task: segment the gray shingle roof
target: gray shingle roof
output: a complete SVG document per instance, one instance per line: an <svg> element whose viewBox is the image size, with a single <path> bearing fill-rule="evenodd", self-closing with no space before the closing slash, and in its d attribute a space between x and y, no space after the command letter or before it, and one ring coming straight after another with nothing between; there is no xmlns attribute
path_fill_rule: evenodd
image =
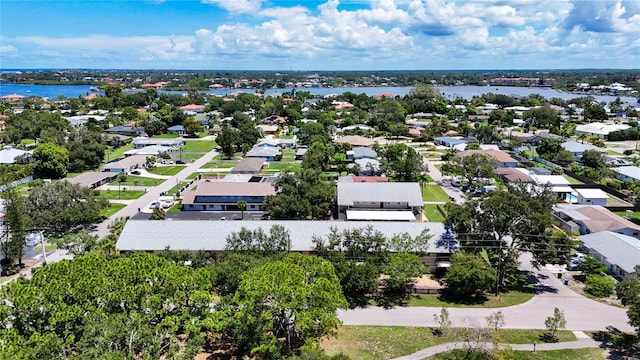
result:
<svg viewBox="0 0 640 360"><path fill-rule="evenodd" d="M219 251L224 250L227 236L234 232L239 232L242 227L251 230L260 228L268 233L271 227L276 224L281 225L289 231L292 241L292 251L309 251L314 247L313 240L314 236L326 237L334 226L337 230L364 228L369 225L381 232L388 238L398 234L408 233L412 238L418 235L425 229L429 229L429 233L433 236L429 242L429 253L449 253L450 249L446 242L438 241L445 232L444 223L431 223L344 221L230 221L194 220L153 221L149 220L128 220L115 246L122 251L160 251L166 249L196 251L200 250L213 251Z"/></svg>
<svg viewBox="0 0 640 360"><path fill-rule="evenodd" d="M586 248L592 249L606 258L608 262L618 266L628 273L635 272L634 267L640 263L640 239L630 236L608 231L600 231L602 232L593 233L586 235L579 236L578 238Z"/></svg>

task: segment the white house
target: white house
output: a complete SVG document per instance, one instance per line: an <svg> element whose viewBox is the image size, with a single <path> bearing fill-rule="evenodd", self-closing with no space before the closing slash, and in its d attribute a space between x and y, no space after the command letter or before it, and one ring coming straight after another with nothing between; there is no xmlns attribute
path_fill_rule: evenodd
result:
<svg viewBox="0 0 640 360"><path fill-rule="evenodd" d="M573 189L577 194L577 199L576 203L578 204L593 205L597 205L606 206L609 195L602 190L597 188L591 189Z"/></svg>
<svg viewBox="0 0 640 360"><path fill-rule="evenodd" d="M594 122L595 123L590 123L576 126L575 132L577 135L584 134L596 136L600 139L607 140L609 133L617 131L626 130L630 128L630 126L625 124L608 123Z"/></svg>
<svg viewBox="0 0 640 360"><path fill-rule="evenodd" d="M604 153L606 153L606 149L600 148L596 146L588 144L584 144L574 141L568 141L561 144L561 147L565 150L571 152L574 158L578 159L582 157L584 152L588 150L592 150Z"/></svg>
<svg viewBox="0 0 640 360"><path fill-rule="evenodd" d="M610 169L616 173L616 178L623 181L640 181L640 167L636 166L622 166Z"/></svg>

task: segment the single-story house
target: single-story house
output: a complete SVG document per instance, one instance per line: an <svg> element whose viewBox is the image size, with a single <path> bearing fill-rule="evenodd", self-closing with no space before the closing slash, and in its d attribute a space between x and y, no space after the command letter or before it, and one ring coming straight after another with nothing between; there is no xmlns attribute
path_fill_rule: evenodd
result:
<svg viewBox="0 0 640 360"><path fill-rule="evenodd" d="M355 159L353 160L362 159L374 159L377 157L377 153L373 150L367 147L356 147L351 150L346 152L346 155L347 159Z"/></svg>
<svg viewBox="0 0 640 360"><path fill-rule="evenodd" d="M126 126L124 125L118 125L120 126L115 126L108 129L104 130L105 133L112 134L117 134L129 136L137 136L145 132L143 127Z"/></svg>
<svg viewBox="0 0 640 360"><path fill-rule="evenodd" d="M530 171L521 171L527 169L515 168L496 168L495 171L496 174L507 183L522 182L533 182L533 180L530 176Z"/></svg>
<svg viewBox="0 0 640 360"><path fill-rule="evenodd" d="M439 145L451 148L459 144L463 144L467 143L466 141L460 138L451 137L445 136L441 137L435 137L433 142L437 145Z"/></svg>
<svg viewBox="0 0 640 360"><path fill-rule="evenodd" d="M133 149L139 149L143 148L147 146L162 146L166 147L179 148L185 144L185 140L181 138L152 138L138 137L133 139L132 143Z"/></svg>
<svg viewBox="0 0 640 360"><path fill-rule="evenodd" d="M577 195L576 203L578 204L595 205L606 206L609 195L601 189L597 188L577 188L573 190Z"/></svg>
<svg viewBox="0 0 640 360"><path fill-rule="evenodd" d="M428 244L427 254L422 259L435 272L438 263L445 267L451 253L458 250L457 241L447 231L443 223L427 222L378 222L374 223L363 221L297 221L293 220L273 221L220 221L198 220L164 221L128 220L116 243L116 248L122 252L161 252L167 249L174 251L205 251L217 256L225 250L227 237L244 229L253 230L261 229L267 233L275 225L283 226L288 232L291 240L290 251L307 254L312 253L315 246L314 238L326 239L334 229L340 231L372 227L374 231L378 231L388 238L407 233L410 237L417 237L426 229L432 237Z"/></svg>
<svg viewBox="0 0 640 360"><path fill-rule="evenodd" d="M611 168L616 174L616 178L623 181L640 181L640 166L622 166L620 167Z"/></svg>
<svg viewBox="0 0 640 360"><path fill-rule="evenodd" d="M114 172L85 172L67 180L71 183L76 184L87 187L91 189L94 189L102 185L116 180L118 173Z"/></svg>
<svg viewBox="0 0 640 360"><path fill-rule="evenodd" d="M570 182L562 175L539 175L529 172L529 175L535 184L541 187L546 186L550 186L552 192L557 194L559 199L565 199L567 195L571 193L573 189L569 186Z"/></svg>
<svg viewBox="0 0 640 360"><path fill-rule="evenodd" d="M339 132L343 132L348 131L346 132L353 131L359 131L357 130L368 132L374 130L371 126L366 125L362 124L355 124L357 125L352 125L348 126L338 129Z"/></svg>
<svg viewBox="0 0 640 360"><path fill-rule="evenodd" d="M257 125L256 127L262 135L263 134L269 134L273 135L277 133L278 131L278 126L276 125Z"/></svg>
<svg viewBox="0 0 640 360"><path fill-rule="evenodd" d="M347 143L352 145L353 146L362 146L366 147L374 145L374 141L368 138L362 136L356 135L345 135L347 136L342 136L335 139L334 142L339 143Z"/></svg>
<svg viewBox="0 0 640 360"><path fill-rule="evenodd" d="M636 237L640 236L640 226L623 217L619 216L602 206L594 205L589 205L567 204L560 203L553 206L554 215L560 223L560 228L569 233L578 230L580 234L588 234L603 231L610 231Z"/></svg>
<svg viewBox="0 0 640 360"><path fill-rule="evenodd" d="M489 149L487 150L466 150L458 153L458 156L462 157L469 156L475 154L481 154L489 156L494 158L497 162L496 168L507 167L515 167L521 163L512 157L508 154L502 151L493 149Z"/></svg>
<svg viewBox="0 0 640 360"><path fill-rule="evenodd" d="M22 158L28 163L33 161L32 152L18 149L11 147L13 146L5 145L0 151L0 164L13 164L17 162L16 160Z"/></svg>
<svg viewBox="0 0 640 360"><path fill-rule="evenodd" d="M180 108L182 112L188 114L193 114L204 113L205 106L203 105L193 104L189 104L181 107Z"/></svg>
<svg viewBox="0 0 640 360"><path fill-rule="evenodd" d="M638 278L635 266L640 264L640 241L638 238L609 231L602 231L595 233L579 236L580 247L585 253L594 257L603 263L611 274L623 279L629 279Z"/></svg>
<svg viewBox="0 0 640 360"><path fill-rule="evenodd" d="M296 149L295 160L302 160L304 156L308 149L307 147L299 147Z"/></svg>
<svg viewBox="0 0 640 360"><path fill-rule="evenodd" d="M586 134L589 135L596 136L600 139L606 140L611 132L626 130L632 127L628 125L624 124L608 123L595 122L581 125L577 125L575 131L576 135Z"/></svg>
<svg viewBox="0 0 640 360"><path fill-rule="evenodd" d="M174 150L174 148L165 146L156 145L148 146L141 148L137 148L127 151L122 154L126 157L136 155L154 156L158 156L163 153L167 153L168 154Z"/></svg>
<svg viewBox="0 0 640 360"><path fill-rule="evenodd" d="M238 211L237 202L241 200L247 202L246 211L262 211L265 200L267 196L276 194L275 189L271 183L265 182L236 182L205 180L201 180L196 183L195 191L190 189L183 192L182 209L185 211Z"/></svg>
<svg viewBox="0 0 640 360"><path fill-rule="evenodd" d="M358 166L358 175L365 176L376 175L380 175L380 169L381 165L379 161L375 159L364 158L354 160L354 164Z"/></svg>
<svg viewBox="0 0 640 360"><path fill-rule="evenodd" d="M103 171L107 172L111 172L121 174L125 174L135 169L144 168L146 164L146 160L147 156L143 155L133 155L117 161L108 163L102 167Z"/></svg>
<svg viewBox="0 0 640 360"><path fill-rule="evenodd" d="M242 158L231 170L231 174L258 174L264 168L266 164L264 158Z"/></svg>
<svg viewBox="0 0 640 360"><path fill-rule="evenodd" d="M167 132L169 133L173 133L181 135L185 133L185 127L182 125L175 125L168 128L167 127Z"/></svg>
<svg viewBox="0 0 640 360"><path fill-rule="evenodd" d="M600 148L596 146L588 144L584 144L574 141L568 141L561 144L561 147L565 150L571 152L574 158L579 159L583 156L584 151L591 150L597 151L599 152L606 153L606 149Z"/></svg>
<svg viewBox="0 0 640 360"><path fill-rule="evenodd" d="M261 158L269 162L277 161L282 155L281 150L277 148L265 147L254 147L244 156L250 158Z"/></svg>
<svg viewBox="0 0 640 360"><path fill-rule="evenodd" d="M416 182L409 183L403 182L337 182L337 203L339 216L346 216L347 221L356 217L360 220L397 220L400 219L404 220L415 221L415 216L422 213L424 205L420 185ZM363 218L356 213L359 211L366 211L367 219Z"/></svg>

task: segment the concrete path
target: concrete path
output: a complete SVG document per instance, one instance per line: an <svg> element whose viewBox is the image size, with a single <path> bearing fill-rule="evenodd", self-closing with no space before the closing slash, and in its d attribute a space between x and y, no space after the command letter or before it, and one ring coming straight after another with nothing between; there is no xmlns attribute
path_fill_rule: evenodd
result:
<svg viewBox="0 0 640 360"><path fill-rule="evenodd" d="M448 308L449 315L454 327L467 323L485 324L487 316L498 311L503 313L505 321L504 329L545 329L544 320L553 314L553 309L557 307L563 310L567 323L567 330L585 331L590 330L607 330L614 328L623 331L635 331L629 324L625 309L604 304L588 298L576 293L563 284L562 279L557 279L556 275L546 269L536 270L529 264L530 254L525 254L521 259L523 265L520 268L530 272L532 280L536 283L537 295L527 302L519 305L501 308ZM353 325L416 326L433 327L437 325L433 318L434 313L439 315L441 308L429 307L401 307L387 308L372 306L346 310L339 310L338 314L344 325Z"/></svg>
<svg viewBox="0 0 640 360"><path fill-rule="evenodd" d="M582 332L578 332L576 341L552 343L539 343L535 345L535 351L543 351L567 349L596 348L600 347L600 343L590 338ZM468 344L461 342L452 342L423 349L412 354L392 359L393 360L421 360L438 354L456 349L463 349ZM534 344L509 344L508 346L517 351L534 351ZM493 343L476 343L477 347L489 348L493 347Z"/></svg>

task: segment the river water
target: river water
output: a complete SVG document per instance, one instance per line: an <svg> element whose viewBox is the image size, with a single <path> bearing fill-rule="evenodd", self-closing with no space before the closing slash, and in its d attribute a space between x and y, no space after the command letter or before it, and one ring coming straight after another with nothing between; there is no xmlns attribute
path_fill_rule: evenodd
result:
<svg viewBox="0 0 640 360"><path fill-rule="evenodd" d="M464 86L439 86L438 88L446 98L452 100L459 97L469 100L474 96L480 95L491 92L497 94L512 95L521 97L533 94L539 94L548 99L555 97L566 100L586 96L582 94L568 93L549 88L527 87L485 86L476 86L466 85ZM70 98L87 95L92 92L91 85L36 85L5 83L0 83L0 96L15 94L26 96L39 96L53 99L59 96ZM414 87L341 87L339 88L299 88L295 91L307 91L315 95L341 94L345 92L351 92L357 94L363 93L369 96L374 96L380 94L387 94L404 96ZM204 91L208 94L223 95L239 91L254 93L254 89L227 89ZM597 102L610 102L615 100L617 96L603 95L594 95ZM291 91L291 89L266 89L266 96ZM637 101L636 97L624 96L620 99L626 103L635 105ZM185 91L161 91L161 93L174 93L181 94ZM103 94L101 91L96 93Z"/></svg>

